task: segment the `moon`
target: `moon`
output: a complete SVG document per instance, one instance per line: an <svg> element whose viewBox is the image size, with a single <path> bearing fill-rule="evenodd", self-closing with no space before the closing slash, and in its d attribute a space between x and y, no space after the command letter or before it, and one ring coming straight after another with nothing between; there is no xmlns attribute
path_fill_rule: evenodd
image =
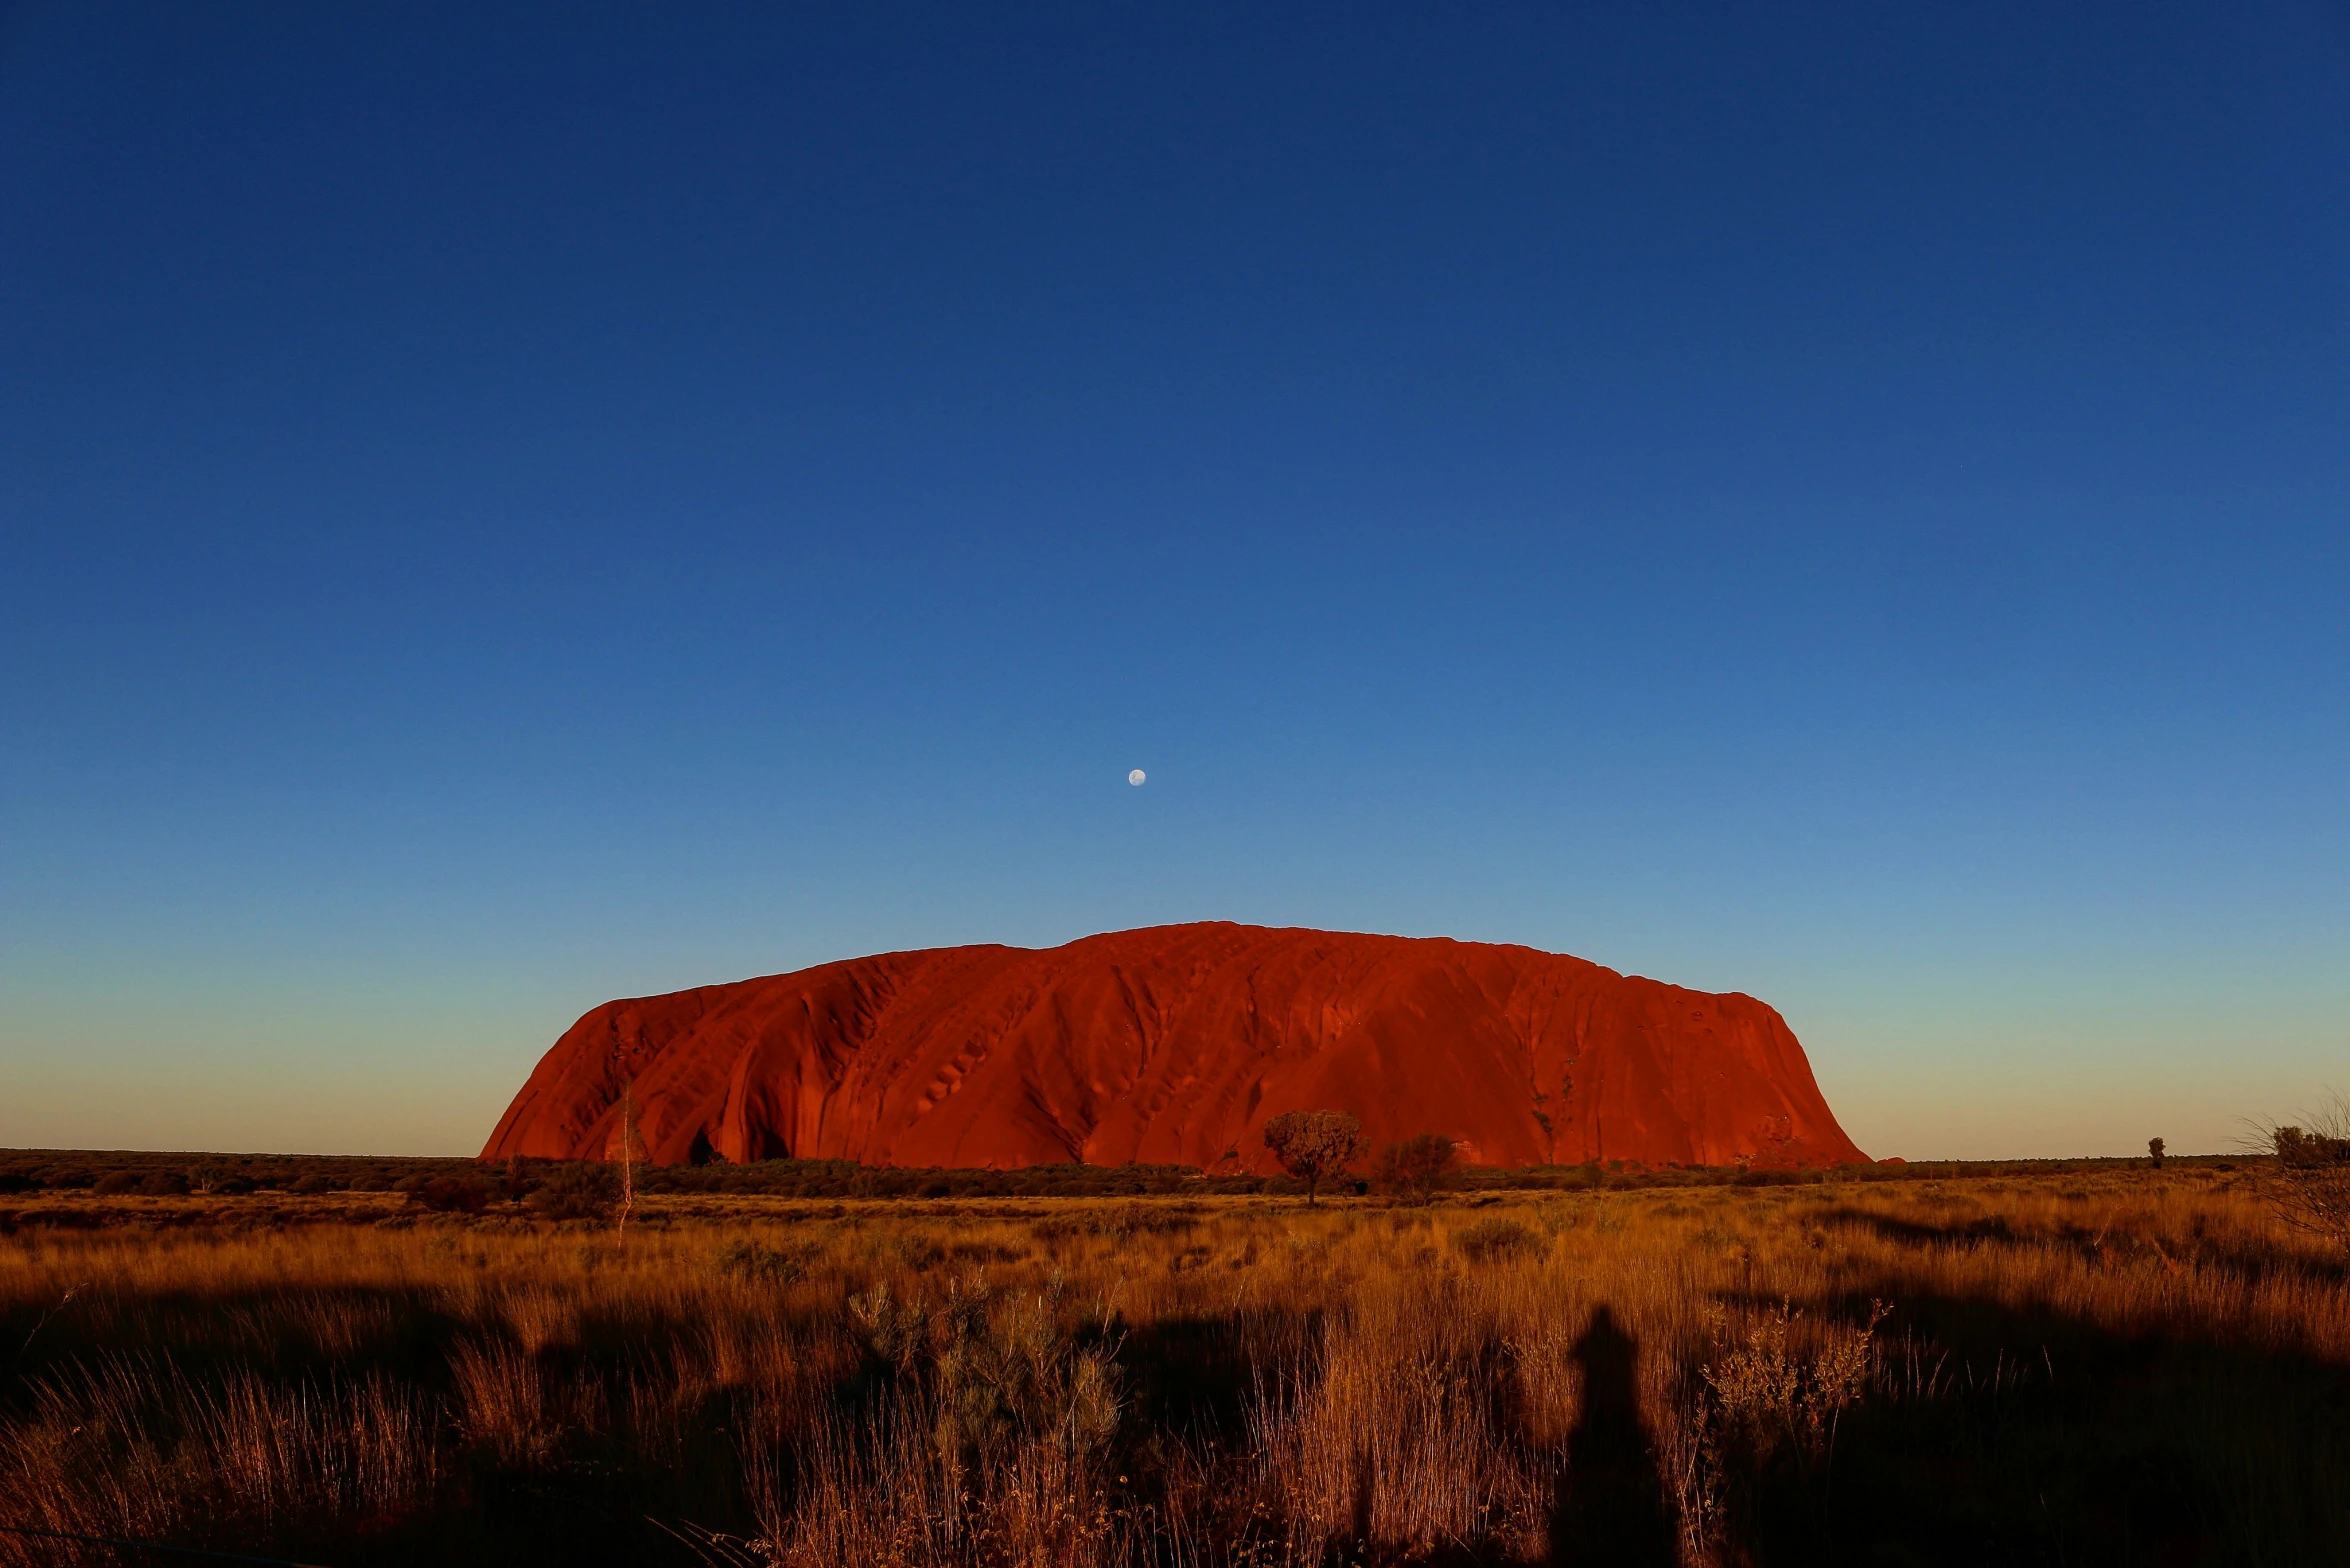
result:
<svg viewBox="0 0 2350 1568"><path fill-rule="evenodd" d="M1139 787L1145 783L1146 777L1144 770L1138 768L1128 772L1127 781L1131 786Z"/></svg>

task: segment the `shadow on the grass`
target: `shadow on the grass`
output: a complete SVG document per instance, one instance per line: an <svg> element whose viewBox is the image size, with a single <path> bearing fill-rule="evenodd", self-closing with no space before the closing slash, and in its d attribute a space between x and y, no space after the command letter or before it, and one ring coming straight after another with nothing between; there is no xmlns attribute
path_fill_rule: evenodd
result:
<svg viewBox="0 0 2350 1568"><path fill-rule="evenodd" d="M1601 1305L1571 1351L1582 1374L1582 1402L1578 1422L1569 1437L1550 1520L1550 1564L1562 1568L1675 1568L1677 1553L1673 1508L1657 1465L1652 1437L1640 1417L1637 1378L1638 1343L1617 1325L1608 1307Z"/></svg>

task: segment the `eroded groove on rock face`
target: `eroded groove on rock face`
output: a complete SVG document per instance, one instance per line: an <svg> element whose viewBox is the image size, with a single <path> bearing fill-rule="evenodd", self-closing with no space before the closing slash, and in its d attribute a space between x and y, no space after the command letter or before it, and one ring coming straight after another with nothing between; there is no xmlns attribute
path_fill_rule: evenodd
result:
<svg viewBox="0 0 2350 1568"><path fill-rule="evenodd" d="M1265 1120L1290 1109L1336 1108L1357 1112L1375 1143L1433 1130L1463 1140L1470 1163L1512 1165L1600 1160L1789 1166L1863 1160L1818 1091L1803 1050L1774 1009L1746 995L1699 993L1518 946L1206 923L1104 934L1045 951L981 946L878 955L775 976L602 1005L581 1018L550 1050L500 1121L483 1154L603 1159L617 1147L624 1087L653 1160L839 1158L890 1165L1011 1167L1082 1160L1270 1170L1260 1135Z"/></svg>

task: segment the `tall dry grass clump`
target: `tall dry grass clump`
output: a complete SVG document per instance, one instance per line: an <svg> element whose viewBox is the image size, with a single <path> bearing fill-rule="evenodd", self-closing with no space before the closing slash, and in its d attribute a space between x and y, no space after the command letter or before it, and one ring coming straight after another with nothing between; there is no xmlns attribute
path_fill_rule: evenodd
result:
<svg viewBox="0 0 2350 1568"><path fill-rule="evenodd" d="M12 1525L69 1534L167 1542L191 1538L254 1543L301 1538L342 1524L359 1526L412 1516L432 1507L442 1476L435 1413L422 1398L378 1375L350 1385L327 1382L272 1383L246 1370L231 1370L199 1382L168 1358L111 1355L34 1382L23 1415L0 1436L0 1497L8 1500ZM112 1556L64 1540L20 1537L0 1542L0 1552L23 1562L112 1561Z"/></svg>
<svg viewBox="0 0 2350 1568"><path fill-rule="evenodd" d="M1511 1428L1502 1325L1452 1277L1415 1289L1392 1277L1364 1288L1349 1308L1326 1318L1318 1344L1274 1371L1250 1430L1278 1516L1286 1522L1286 1547L1308 1562L1353 1543L1375 1554L1402 1558L1445 1550L1530 1555L1543 1541L1544 1455Z"/></svg>

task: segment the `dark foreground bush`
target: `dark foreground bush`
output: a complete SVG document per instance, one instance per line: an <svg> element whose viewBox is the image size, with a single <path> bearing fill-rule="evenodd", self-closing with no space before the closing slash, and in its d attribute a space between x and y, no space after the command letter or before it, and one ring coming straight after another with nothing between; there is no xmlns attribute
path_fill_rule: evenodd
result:
<svg viewBox="0 0 2350 1568"><path fill-rule="evenodd" d="M481 1181L466 1178L436 1177L418 1183L407 1189L409 1201L432 1212L479 1213L488 1207L491 1197L490 1188Z"/></svg>
<svg viewBox="0 0 2350 1568"><path fill-rule="evenodd" d="M1431 1131L1383 1147L1374 1165L1373 1180L1382 1190L1393 1195L1424 1201L1446 1183L1461 1161L1459 1147L1453 1139Z"/></svg>
<svg viewBox="0 0 2350 1568"><path fill-rule="evenodd" d="M612 1220L620 1198L618 1174L611 1166L599 1164L568 1165L528 1194L526 1205L541 1217L556 1220Z"/></svg>

